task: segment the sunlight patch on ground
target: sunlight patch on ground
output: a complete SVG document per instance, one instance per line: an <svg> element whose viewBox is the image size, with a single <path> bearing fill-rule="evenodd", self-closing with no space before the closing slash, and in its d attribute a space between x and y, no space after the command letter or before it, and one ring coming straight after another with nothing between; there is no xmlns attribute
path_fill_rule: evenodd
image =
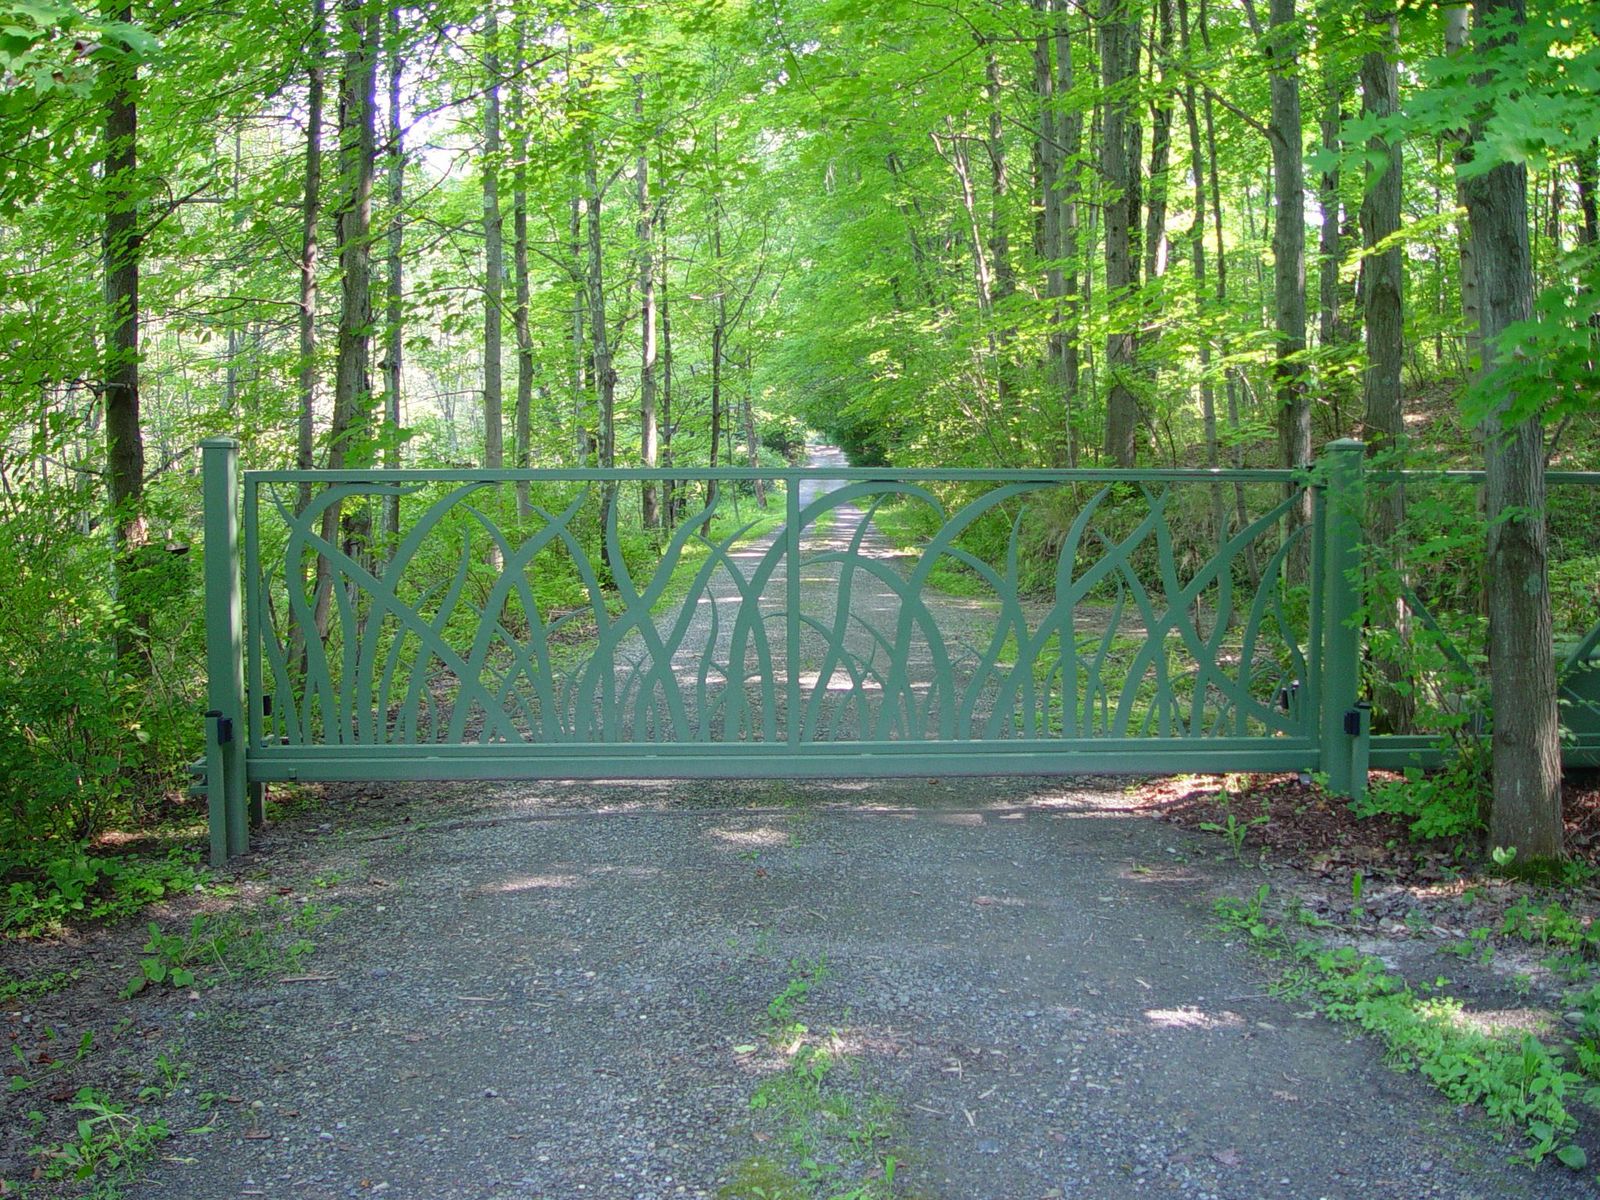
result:
<svg viewBox="0 0 1600 1200"><path fill-rule="evenodd" d="M1242 1027L1245 1023L1242 1017L1235 1013L1225 1011L1214 1015L1190 1006L1182 1006L1175 1008L1145 1010L1144 1016L1151 1024L1159 1028L1196 1029L1207 1030Z"/></svg>
<svg viewBox="0 0 1600 1200"><path fill-rule="evenodd" d="M1556 1024L1553 1014L1544 1009L1526 1006L1510 1008L1473 1010L1441 1005L1433 1008L1430 1016L1455 1028L1492 1036L1510 1033L1521 1034L1548 1035Z"/></svg>
<svg viewBox="0 0 1600 1200"><path fill-rule="evenodd" d="M788 831L766 826L749 829L715 829L708 831L712 837L741 848L764 848L786 846L789 842L790 836Z"/></svg>
<svg viewBox="0 0 1600 1200"><path fill-rule="evenodd" d="M576 874L562 873L558 874L526 875L509 878L496 883L484 884L474 890L476 894L484 895L497 894L513 894L525 892L575 888L583 885L583 878Z"/></svg>

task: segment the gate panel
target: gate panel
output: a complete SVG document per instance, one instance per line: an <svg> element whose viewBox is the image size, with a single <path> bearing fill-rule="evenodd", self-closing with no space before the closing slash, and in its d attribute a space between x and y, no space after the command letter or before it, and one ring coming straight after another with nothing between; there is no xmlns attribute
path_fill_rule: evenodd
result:
<svg viewBox="0 0 1600 1200"><path fill-rule="evenodd" d="M696 500L660 544L637 529L639 488L664 483L666 472L267 472L245 474L250 692L272 702L253 705L250 750L255 778L327 778L341 760L378 779L448 769L467 774L631 774L630 757L648 758L651 773L874 773L898 753L974 759L973 770L1123 770L1161 742L1301 765L1315 736L1305 683L1315 674L1311 580L1289 581L1291 568L1313 562L1311 526L1283 532L1297 494L1287 473L1251 473L1248 484L1201 472L900 473L824 468L763 473L729 470L676 483ZM1219 548L1182 540L1215 490L1235 482L1254 512ZM370 532L388 500L400 503L403 533L390 546ZM517 486L532 488L527 514L517 514ZM304 512L295 506L303 482L316 489ZM1026 745L986 760L999 742Z"/></svg>

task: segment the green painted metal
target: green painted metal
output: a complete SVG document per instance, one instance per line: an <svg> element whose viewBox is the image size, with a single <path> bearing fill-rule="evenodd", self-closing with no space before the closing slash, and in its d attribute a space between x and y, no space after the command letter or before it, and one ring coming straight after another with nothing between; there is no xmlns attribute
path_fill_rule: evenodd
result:
<svg viewBox="0 0 1600 1200"><path fill-rule="evenodd" d="M214 866L248 849L246 734L244 698L244 626L241 605L238 510L238 442L220 437L202 442L205 555L205 614L207 634L208 695L206 771L212 859Z"/></svg>
<svg viewBox="0 0 1600 1200"><path fill-rule="evenodd" d="M1307 675L1308 626L1282 581L1290 546L1275 543L1289 501L1280 498L1207 559L1178 544L1170 511L1219 481L1215 472L1090 473L964 472L935 489L873 471L793 469L759 475L785 484L783 530L751 543L738 527L708 542L699 532L712 509L685 518L653 564L630 566L615 504L595 555L597 484L629 485L662 472L360 472L312 476L321 487L305 511L295 511L300 472L249 473L245 482L249 579L252 778L273 757L292 764L274 772L326 770L324 759L298 757L311 747L515 745L604 748L573 759L593 775L607 763L666 744L754 744L767 756L819 744L865 763L864 743L900 741L920 747L1032 740L1043 754L1068 753L1061 739L1258 738L1280 759L1289 739L1309 737L1309 713L1291 682ZM399 544L363 555L324 541L321 528L329 507L360 508L398 491L410 518ZM1070 510L1048 600L1028 601L1020 576L1024 521ZM889 502L922 510L930 534L920 556L892 564L868 535L874 515ZM930 601L932 575L956 568L982 596L976 623ZM504 493L523 477L548 492L534 522L517 529ZM586 604L563 612L540 600L541 576L562 571L578 585ZM328 635L312 636L317 560L334 578ZM1256 582L1242 573L1247 550L1262 559ZM863 596L882 613L869 622L852 604ZM717 772L702 756L682 760L693 773ZM666 603L678 567L688 595ZM1123 765L1134 746L1102 746ZM816 540L814 530L833 521L840 532ZM726 471L714 476L738 482L758 473ZM1077 748L1070 769L1094 767ZM987 529L988 557L973 548ZM704 558L685 567L692 544Z"/></svg>
<svg viewBox="0 0 1600 1200"><path fill-rule="evenodd" d="M244 850L267 781L711 777L826 777L1321 769L1343 794L1362 790L1368 767L1437 761L1437 737L1374 735L1360 696L1363 445L1334 442L1313 471L891 471L883 469L245 472L240 498L235 443L206 443L207 620L212 710L230 719L238 736L225 744L211 719L205 772L217 858ZM629 532L633 487L668 478L685 494L717 480L716 500L686 514L658 547ZM1214 547L1184 541L1214 486L1238 481L1254 501L1250 523ZM335 505L360 530L391 496L400 500L405 530L394 544L331 544L321 530ZM871 529L888 512L917 544L892 553ZM763 514L743 491L758 478L782 490L782 507ZM330 581L327 633L315 633L318 567ZM1286 519L1306 488L1313 494L1313 523L1291 529ZM535 492L535 517L519 522L512 491L522 481ZM1600 644L1600 626L1571 655L1585 664ZM1053 561L1027 560L1026 546L1054 545ZM1290 563L1309 560L1309 580L1290 578ZM312 503L299 510L300 484L311 483Z"/></svg>
<svg viewBox="0 0 1600 1200"><path fill-rule="evenodd" d="M1353 760L1356 738L1346 731L1347 715L1355 711L1360 692L1360 545L1362 524L1364 443L1344 438L1326 446L1322 463L1326 481L1321 548L1321 674L1318 690L1321 768L1332 794L1346 796L1365 789L1365 771L1357 781Z"/></svg>

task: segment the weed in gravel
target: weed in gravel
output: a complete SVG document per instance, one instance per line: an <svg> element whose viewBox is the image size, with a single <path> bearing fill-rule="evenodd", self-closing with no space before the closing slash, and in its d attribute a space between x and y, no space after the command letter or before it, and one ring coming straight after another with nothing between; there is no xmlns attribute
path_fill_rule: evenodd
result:
<svg viewBox="0 0 1600 1200"><path fill-rule="evenodd" d="M837 1033L815 1038L800 1018L802 1007L829 972L822 956L814 960L791 959L791 977L769 1002L761 1029L770 1049L784 1057L785 1067L764 1080L748 1101L752 1112L760 1113L782 1155L758 1154L735 1165L729 1181L717 1193L717 1200L883 1200L907 1194L897 1180L904 1158L888 1150L898 1125L898 1110L892 1101L877 1093L862 1094L854 1065ZM738 1053L754 1053L756 1045L736 1046Z"/></svg>
<svg viewBox="0 0 1600 1200"><path fill-rule="evenodd" d="M12 978L7 974L0 974L0 1003L44 995L66 989L77 979L77 972L64 970L25 979Z"/></svg>
<svg viewBox="0 0 1600 1200"><path fill-rule="evenodd" d="M154 1154L155 1147L170 1135L164 1121L146 1119L98 1089L87 1087L80 1089L69 1108L78 1114L75 1136L63 1142L38 1149L43 1179L54 1181L70 1180L91 1185L86 1195L102 1200L111 1200L121 1196L123 1186L130 1182L135 1169Z"/></svg>
<svg viewBox="0 0 1600 1200"><path fill-rule="evenodd" d="M1236 860L1243 861L1243 849L1250 830L1268 823L1269 817L1265 812L1247 821L1240 821L1231 806L1232 795L1224 790L1220 795L1219 802L1225 817L1225 822L1201 822L1199 829L1221 834L1227 841Z"/></svg>
<svg viewBox="0 0 1600 1200"><path fill-rule="evenodd" d="M1600 1089L1590 1087L1557 1053L1530 1034L1518 1031L1488 1033L1467 1019L1462 1002L1448 996L1421 997L1404 979L1390 972L1380 959L1347 946L1332 946L1310 939L1295 940L1265 913L1269 890L1264 884L1250 900L1220 900L1216 909L1226 928L1244 933L1264 955L1288 961L1274 989L1280 996L1309 998L1328 1018L1353 1023L1383 1040L1390 1063L1402 1069L1417 1069L1454 1103L1480 1105L1491 1119L1520 1130L1526 1140L1519 1157L1534 1165L1549 1155L1575 1171L1586 1166L1586 1153L1569 1139L1577 1123L1567 1107L1572 1100L1600 1101Z"/></svg>
<svg viewBox="0 0 1600 1200"><path fill-rule="evenodd" d="M304 935L322 928L340 912L337 906L321 906L310 900L295 908L275 898L259 913L233 912L195 916L185 933L165 933L155 921L148 924L149 937L137 971L121 992L126 999L154 985L181 989L221 976L291 973L300 970L303 959L314 951L314 943Z"/></svg>
<svg viewBox="0 0 1600 1200"><path fill-rule="evenodd" d="M146 905L170 895L205 889L208 877L195 851L175 850L161 858L95 855L76 845L69 852L43 856L8 853L0 856L0 880L7 880L0 892L0 930L31 938L60 928L67 921L113 919L134 914Z"/></svg>

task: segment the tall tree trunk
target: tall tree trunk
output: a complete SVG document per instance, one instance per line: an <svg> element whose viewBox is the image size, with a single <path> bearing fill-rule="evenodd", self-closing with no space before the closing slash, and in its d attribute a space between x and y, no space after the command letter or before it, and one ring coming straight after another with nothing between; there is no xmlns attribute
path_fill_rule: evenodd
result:
<svg viewBox="0 0 1600 1200"><path fill-rule="evenodd" d="M1484 431L1488 515L1487 588L1493 741L1493 791L1488 844L1515 849L1519 863L1562 856L1559 736L1547 556L1543 431L1539 414L1510 418L1517 397L1505 394ZM1533 282L1528 233L1527 171L1521 163L1503 163L1476 177L1460 180L1468 216L1481 310L1484 385L1490 386L1507 354L1497 343L1503 330L1532 316ZM1514 39L1525 20L1524 0L1477 0L1476 19L1485 24L1505 13L1513 24L1498 40ZM1476 129L1463 157L1472 155L1482 132Z"/></svg>
<svg viewBox="0 0 1600 1200"><path fill-rule="evenodd" d="M659 420L661 433L660 466L670 468L673 464L672 443L675 429L672 412L672 344L669 299L669 264L664 258L659 282L661 387ZM662 489L662 504L667 528L677 525L677 507L679 503L674 480L668 477ZM656 205L657 236L665 244L666 211L665 204Z"/></svg>
<svg viewBox="0 0 1600 1200"><path fill-rule="evenodd" d="M512 130L513 273L515 294L513 319L517 348L518 373L514 420L514 455L516 468L527 469L531 466L532 401L535 371L534 351L530 323L531 286L529 265L528 186L529 136L525 116L525 105L522 76L525 65L526 19L520 12L516 19L516 82L510 91L509 114ZM526 522L534 515L530 487L528 480L520 480L516 486L518 520Z"/></svg>
<svg viewBox="0 0 1600 1200"><path fill-rule="evenodd" d="M990 170L989 246L994 275L994 302L1002 307L1017 291L1016 274L1012 263L1007 216L1009 181L1005 152L1000 58L992 42L986 42L986 92L988 103L987 153ZM1003 322L992 340L995 363L996 397L1002 427L1009 429L1015 420L1009 404L1012 388L1011 346L1015 339L1015 326Z"/></svg>
<svg viewBox="0 0 1600 1200"><path fill-rule="evenodd" d="M1296 23L1295 0L1270 0L1269 23L1265 44L1270 74L1270 107L1269 138L1273 163L1274 322L1277 338L1274 378L1279 424L1281 462L1289 468L1309 467L1312 447L1311 417L1305 365L1300 359L1306 346L1304 179L1300 93L1297 63L1301 44ZM1310 493L1302 489L1300 502L1291 510L1288 533L1310 523ZM1310 556L1303 546L1291 559L1295 575L1304 578Z"/></svg>
<svg viewBox="0 0 1600 1200"><path fill-rule="evenodd" d="M1401 372L1403 353L1403 272L1401 248L1397 243L1380 252L1374 249L1397 232L1400 226L1402 170L1400 142L1375 133L1367 142L1367 169L1361 219L1364 252L1361 271L1368 368L1364 376L1364 404L1367 435L1374 451L1395 447L1402 435ZM1366 53L1360 66L1363 116L1381 121L1391 118L1398 109L1398 26L1394 14L1380 16L1385 32L1383 47ZM1399 512L1390 512L1393 522L1379 533L1391 535L1398 524Z"/></svg>
<svg viewBox="0 0 1600 1200"><path fill-rule="evenodd" d="M1375 249L1399 231L1402 193L1401 144L1375 133L1367 142L1367 169L1361 215L1364 253L1361 270L1367 366L1363 382L1366 435L1370 453L1381 454L1399 448L1404 431L1401 389L1403 353L1403 269L1401 248L1397 243L1380 252ZM1394 13L1373 13L1374 23L1383 26L1383 45L1368 52L1361 61L1362 111L1367 118L1385 122L1398 111L1398 25ZM1391 656L1378 664L1385 680L1377 698L1379 711L1388 729L1409 733L1415 711L1404 667ZM1391 547L1404 519L1404 490L1396 483L1381 495L1372 529L1372 539L1379 547ZM1401 640L1405 641L1411 615L1404 601L1397 598L1390 619ZM1384 556L1397 562L1397 554Z"/></svg>
<svg viewBox="0 0 1600 1200"><path fill-rule="evenodd" d="M296 467L301 470L313 470L318 372L316 360L316 328L318 297L318 230L321 210L322 138L326 54L326 14L324 0L313 0L312 26L308 40L308 103L302 210L302 234L299 261L299 301L297 313L299 342L299 393ZM299 484L298 510L303 512L313 498L309 480Z"/></svg>
<svg viewBox="0 0 1600 1200"><path fill-rule="evenodd" d="M1328 164L1320 174L1318 198L1321 215L1318 249L1319 300L1318 305L1318 344L1326 358L1343 339L1343 323L1340 319L1339 274L1342 257L1339 153L1342 143L1340 133L1343 121L1346 73L1331 43L1335 33L1330 26L1334 19L1331 5L1323 4L1321 37L1326 49L1323 70L1323 102L1320 126L1322 151ZM1323 372L1326 381L1334 364L1329 361ZM1330 380L1323 385L1331 392L1333 386Z"/></svg>
<svg viewBox="0 0 1600 1200"><path fill-rule="evenodd" d="M754 411L753 400L752 350L747 343L744 349L740 392L747 466L752 470L759 468L759 431ZM753 490L758 506L764 510L767 506L766 483L758 477L754 482Z"/></svg>
<svg viewBox="0 0 1600 1200"><path fill-rule="evenodd" d="M1228 265L1224 232L1214 106L1209 88L1203 98L1203 105L1211 211L1216 253L1216 283L1215 298L1219 312L1226 312L1228 300ZM1231 465L1236 469L1244 467L1239 398L1240 382L1238 368L1228 367L1225 374L1225 388L1231 447ZM1242 530L1250 523L1244 485L1236 480L1234 487L1235 530ZM1208 56L1213 52L1209 29L1210 19L1206 0L1198 0L1198 26L1203 47ZM1253 542L1245 547L1246 566L1253 584L1258 584L1261 578ZM1219 339L1219 348L1225 361L1231 356L1230 340L1224 330Z"/></svg>
<svg viewBox="0 0 1600 1200"><path fill-rule="evenodd" d="M598 178L597 151L591 131L585 141L585 167L588 250L588 302L595 380L599 405L598 466L608 469L615 465L614 419L614 397L617 375L613 367L605 303L601 229L601 196ZM601 529L608 531L616 496L615 485L608 483L602 489ZM604 543L603 561L613 568L618 565L611 562L609 545Z"/></svg>
<svg viewBox="0 0 1600 1200"><path fill-rule="evenodd" d="M344 48L340 92L340 199L336 219L336 237L342 273L334 399L327 462L330 471L370 464L372 455L370 349L372 323L370 247L375 148L376 68L380 21L364 0L341 0L340 13ZM342 514L337 502L325 510L321 536L330 544L342 541L345 554L357 554L370 542L369 517L364 508ZM318 637L326 634L332 587L331 567L325 555L318 558L318 578L314 616Z"/></svg>
<svg viewBox="0 0 1600 1200"><path fill-rule="evenodd" d="M484 465L492 470L504 467L504 445L502 347L504 259L503 219L499 199L499 175L501 164L499 26L494 0L485 7L484 66L488 78L485 93L482 204L485 251L484 358L483 367Z"/></svg>
<svg viewBox="0 0 1600 1200"><path fill-rule="evenodd" d="M1067 442L1067 466L1078 466L1079 448L1075 412L1080 383L1080 363L1078 341L1079 309L1078 257L1080 250L1078 204L1081 170L1077 161L1082 147L1083 116L1077 106L1062 99L1071 95L1075 85L1072 43L1067 18L1068 0L1050 0L1056 58L1055 94L1058 99L1056 133L1060 148L1058 157L1059 245L1063 332L1056 334L1054 352L1058 367Z"/></svg>
<svg viewBox="0 0 1600 1200"><path fill-rule="evenodd" d="M1600 139L1596 139L1577 159L1576 180L1582 219L1581 229L1578 241L1580 245L1593 246L1600 242L1600 206L1597 202L1597 192L1600 188Z"/></svg>
<svg viewBox="0 0 1600 1200"><path fill-rule="evenodd" d="M658 349L653 232L654 222L650 204L648 148L641 129L641 148L636 160L637 218L636 231L639 244L639 273L641 340L640 390L641 457L643 466L648 469L658 466L657 386L656 371ZM641 495L642 523L646 529L657 529L660 524L658 490L655 482L645 481ZM642 125L644 93L642 79L636 86L635 115Z"/></svg>
<svg viewBox="0 0 1600 1200"><path fill-rule="evenodd" d="M1458 231L1458 270L1468 362L1483 363L1482 329L1483 325L1478 296L1478 270L1474 255L1474 240L1466 227ZM1469 34L1469 10L1466 5L1446 8L1444 39L1446 55L1456 55L1465 51ZM1459 149L1468 136L1468 130L1456 130L1453 138ZM1464 207L1466 202L1464 187L1458 182L1456 188L1457 203Z"/></svg>
<svg viewBox="0 0 1600 1200"><path fill-rule="evenodd" d="M1107 199L1105 206L1105 264L1108 318L1106 365L1110 380L1107 402L1105 453L1117 467L1132 467L1135 461L1140 404L1132 387L1138 322L1134 292L1137 253L1132 231L1138 220L1137 208L1130 216L1130 192L1136 197L1136 176L1139 160L1129 156L1132 95L1137 83L1138 34L1128 23L1127 0L1102 0L1100 30L1102 84L1106 91L1100 165Z"/></svg>
<svg viewBox="0 0 1600 1200"><path fill-rule="evenodd" d="M1034 23L1034 90L1038 108L1038 128L1032 145L1038 191L1038 215L1035 225L1035 256L1044 261L1049 330L1043 355L1047 397L1061 401L1059 425L1047 443L1054 466L1072 462L1071 431L1072 402L1063 373L1063 349L1067 338L1063 328L1065 284L1063 258L1063 215L1061 169L1064 155L1058 132L1057 75L1052 63L1052 46L1056 22L1052 0L1030 0Z"/></svg>
<svg viewBox="0 0 1600 1200"><path fill-rule="evenodd" d="M1205 460L1208 467L1214 469L1220 466L1215 389L1211 371L1212 355L1209 289L1205 246L1207 211L1206 174L1196 85L1190 78L1184 84L1183 101L1190 151L1190 169L1193 180L1193 220L1188 237L1199 327L1198 348ZM1211 487L1211 536L1218 546L1225 540L1226 528L1225 502L1221 485ZM1187 0L1177 0L1181 51L1187 61L1191 54L1191 34Z"/></svg>
<svg viewBox="0 0 1600 1200"><path fill-rule="evenodd" d="M139 363L141 235L138 208L138 155L137 65L128 58L117 58L105 70L104 180L106 209L104 228L104 297L109 321L104 393L108 497L115 542L114 566L117 597L132 628L132 637L118 631L113 647L122 668L141 674L148 670L148 659L143 643L149 633L151 611L138 585L138 567L149 540L144 505L144 450L140 411L140 374ZM113 20L132 23L132 3L123 3L107 14Z"/></svg>
<svg viewBox="0 0 1600 1200"><path fill-rule="evenodd" d="M385 443L385 467L396 470L401 466L401 388L404 338L403 317L404 180L405 164L400 86L405 65L401 54L400 11L396 3L387 9L388 60L388 153L387 171L389 218L387 233L385 349L383 367L387 432ZM400 496L393 490L384 499L384 530L389 547L398 543L400 524Z"/></svg>
<svg viewBox="0 0 1600 1200"><path fill-rule="evenodd" d="M1152 73L1158 66L1162 76L1157 85L1157 98L1153 108L1152 139L1144 243L1144 278L1147 283L1155 282L1165 272L1167 263L1166 218L1167 214L1173 109L1173 93L1171 89L1171 51L1174 34L1172 0L1157 0L1157 40L1152 63Z"/></svg>
<svg viewBox="0 0 1600 1200"><path fill-rule="evenodd" d="M571 310L569 382L575 456L579 466L588 466L591 450L587 418L586 392L588 388L586 366L589 355L585 333L588 301L588 288L582 224L585 202L581 195L581 182L570 204L569 245L573 290L573 301Z"/></svg>

